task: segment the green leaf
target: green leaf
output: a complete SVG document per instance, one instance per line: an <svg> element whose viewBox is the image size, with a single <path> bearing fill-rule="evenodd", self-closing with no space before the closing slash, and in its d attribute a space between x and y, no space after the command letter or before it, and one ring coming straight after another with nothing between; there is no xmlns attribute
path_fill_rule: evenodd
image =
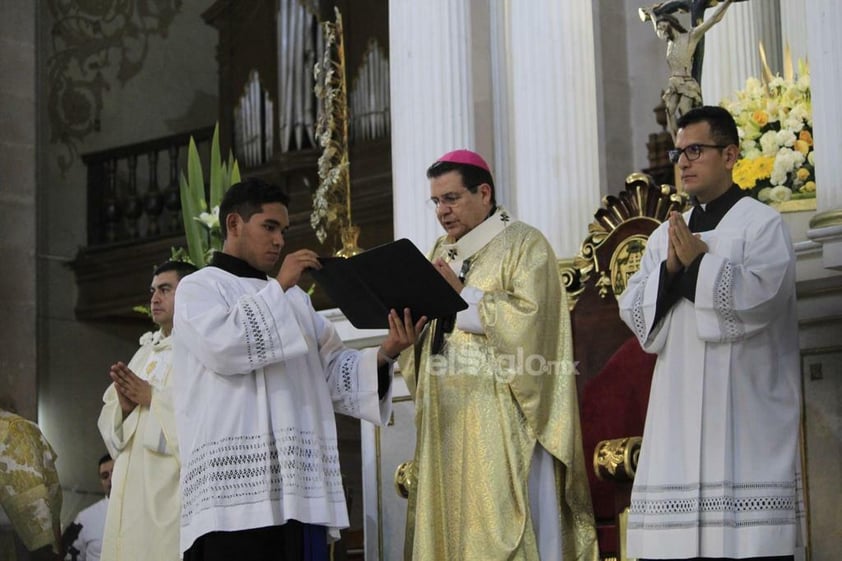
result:
<svg viewBox="0 0 842 561"><path fill-rule="evenodd" d="M206 256L214 249L221 249L221 238L218 232L209 231L198 218L202 212L212 212L214 208L219 206L224 195L232 183L241 181L238 165L230 151L227 166L222 160L219 145L219 128L218 123L215 127L210 150L210 165L208 169L210 178L209 191L205 190L202 164L195 141L191 136L189 143L187 157L187 176L182 172L180 176L180 194L185 235L187 240L189 259L198 267L204 267L207 262Z"/></svg>
<svg viewBox="0 0 842 561"><path fill-rule="evenodd" d="M143 305L137 305L132 308L133 311L144 315L147 317L151 318L152 316L151 310L149 306Z"/></svg>
<svg viewBox="0 0 842 561"><path fill-rule="evenodd" d="M234 159L233 154L229 152L229 166L231 178L228 186L241 182L241 178L238 163L236 159Z"/></svg>
<svg viewBox="0 0 842 561"><path fill-rule="evenodd" d="M208 210L205 195L204 179L201 162L195 142L191 135L188 150L188 185L191 197L197 204L200 212ZM199 214L195 212L194 216Z"/></svg>
<svg viewBox="0 0 842 561"><path fill-rule="evenodd" d="M186 250L182 247L171 247L171 252L170 261L177 261L186 262L195 265L190 258Z"/></svg>
<svg viewBox="0 0 842 561"><path fill-rule="evenodd" d="M202 268L205 264L202 226L192 218L198 216L201 211L187 181L182 173L180 177L180 194L182 206L183 219L183 223L190 259L196 266Z"/></svg>
<svg viewBox="0 0 842 561"><path fill-rule="evenodd" d="M210 200L209 209L219 205L223 195L229 185L224 184L227 178L225 177L223 165L221 159L219 144L219 126L217 122L214 130L210 154L211 161L210 164Z"/></svg>

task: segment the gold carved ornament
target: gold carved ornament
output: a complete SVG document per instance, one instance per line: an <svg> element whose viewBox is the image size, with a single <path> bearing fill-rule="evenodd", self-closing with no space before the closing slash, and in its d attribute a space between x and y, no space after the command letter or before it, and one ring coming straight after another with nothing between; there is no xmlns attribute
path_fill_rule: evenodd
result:
<svg viewBox="0 0 842 561"><path fill-rule="evenodd" d="M314 90L319 103L319 110L316 127L317 140L323 151L318 161L319 186L314 194L311 224L320 242L324 243L329 235L339 233L342 245L335 255L342 257L350 257L363 251L357 246L359 227L353 224L351 210L351 194L348 131L348 110L342 18L340 11L335 7L335 23L326 22L322 23L325 40L324 56L314 67L315 84Z"/></svg>
<svg viewBox="0 0 842 561"><path fill-rule="evenodd" d="M631 276L639 270L648 239L647 236L637 234L629 237L622 241L617 247L612 254L609 267L610 277L610 287L617 299L623 293Z"/></svg>
<svg viewBox="0 0 842 561"><path fill-rule="evenodd" d="M394 476L394 482L396 491L399 496L405 499L409 497L410 490L414 487L415 483L414 466L414 461L406 461L397 466Z"/></svg>
<svg viewBox="0 0 842 561"><path fill-rule="evenodd" d="M674 186L666 185L656 186L651 176L636 171L627 177L624 190L617 196L610 195L603 198L602 205L594 215L594 220L588 227L588 233L578 254L571 260L559 260L559 270L566 290L570 309L574 308L577 300L592 277L601 298L607 298L611 292L618 299L626 287L628 280L639 267L647 239L646 235L635 234L620 242L612 253L608 268L601 266L598 256L603 248L622 225L630 221L642 219L654 222L655 227L666 219L671 211L685 208L688 198L686 194L678 192Z"/></svg>
<svg viewBox="0 0 842 561"><path fill-rule="evenodd" d="M626 481L633 481L637 466L642 442L642 438L638 436L617 439L603 440L596 445L593 458L593 467L595 475L601 480Z"/></svg>

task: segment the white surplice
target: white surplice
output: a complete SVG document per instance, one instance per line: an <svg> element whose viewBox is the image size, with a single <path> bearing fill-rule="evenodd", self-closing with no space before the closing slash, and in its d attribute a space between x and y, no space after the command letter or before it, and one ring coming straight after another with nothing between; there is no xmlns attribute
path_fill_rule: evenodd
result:
<svg viewBox="0 0 842 561"><path fill-rule="evenodd" d="M213 531L234 531L282 524L290 519L337 528L348 527L348 517L341 479L334 411L383 425L391 413L391 391L382 400L378 399L377 349L358 351L345 348L331 323L315 312L307 294L296 286L284 292L277 281L237 276L211 265L182 279L177 290L174 335L174 364L179 373L175 388L176 413L182 458L182 487L181 550L186 551L198 537Z"/></svg>
<svg viewBox="0 0 842 561"><path fill-rule="evenodd" d="M72 544L73 548L79 552L74 561L101 561L102 543L105 530L105 524L108 506L108 498L106 497L84 509L76 517L73 523L81 525L81 529L77 537Z"/></svg>
<svg viewBox="0 0 842 561"><path fill-rule="evenodd" d="M180 558L178 548L179 490L179 464L175 422L171 392L172 339L159 332L145 334L140 341L141 346L127 366L153 387L150 407L138 406L124 419L114 384L110 384L103 397L104 404L98 422L99 430L114 461L111 489L103 538L101 560L106 561L123 561L153 559L164 561L176 561Z"/></svg>
<svg viewBox="0 0 842 561"><path fill-rule="evenodd" d="M628 531L629 557L661 558L732 557L792 555L798 535L800 510L796 489L800 403L799 345L797 332L794 255L788 231L778 212L748 197L740 199L725 215L715 229L700 234L709 247L699 266L694 302L682 297L657 325L653 325L659 288L661 263L667 258L668 222L661 225L650 237L640 271L634 275L620 300L621 315L647 352L659 354L652 383L639 466L634 481Z"/></svg>

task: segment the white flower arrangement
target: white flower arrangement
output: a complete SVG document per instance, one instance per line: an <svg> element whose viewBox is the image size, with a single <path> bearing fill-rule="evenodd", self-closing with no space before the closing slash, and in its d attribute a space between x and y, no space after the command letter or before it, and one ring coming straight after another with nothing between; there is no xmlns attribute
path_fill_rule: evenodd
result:
<svg viewBox="0 0 842 561"><path fill-rule="evenodd" d="M213 252L222 249L222 240L219 219L219 206L223 196L231 185L240 181L239 165L230 152L227 163L221 159L219 144L219 128L217 123L214 132L211 145L209 197L206 193L202 164L193 137L189 141L187 175L182 173L180 177L180 191L182 206L182 212L187 248L173 248L171 259L188 261L201 268L209 262Z"/></svg>
<svg viewBox="0 0 842 561"><path fill-rule="evenodd" d="M812 130L813 126L809 69L806 63L799 62L797 76L792 72L791 63L787 64L784 77L774 76L766 69L767 79L763 82L753 77L749 78L744 89L737 92L734 98L723 100L721 105L733 115L737 124L741 142L741 157L734 169L733 179L742 189L751 191L752 195L762 202L777 203L795 199L815 198L816 185Z"/></svg>

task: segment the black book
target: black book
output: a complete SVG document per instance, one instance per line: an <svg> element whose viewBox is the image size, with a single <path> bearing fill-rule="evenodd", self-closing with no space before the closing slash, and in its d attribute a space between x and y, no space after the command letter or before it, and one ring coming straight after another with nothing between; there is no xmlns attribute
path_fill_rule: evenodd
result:
<svg viewBox="0 0 842 561"><path fill-rule="evenodd" d="M429 321L454 314L469 306L410 240L402 239L370 249L350 258L323 257L319 259L323 269L309 271L316 282L342 311L354 327L361 329L388 329L388 315L390 309L396 309L401 315L404 308L410 308L414 322L425 315Z"/></svg>

